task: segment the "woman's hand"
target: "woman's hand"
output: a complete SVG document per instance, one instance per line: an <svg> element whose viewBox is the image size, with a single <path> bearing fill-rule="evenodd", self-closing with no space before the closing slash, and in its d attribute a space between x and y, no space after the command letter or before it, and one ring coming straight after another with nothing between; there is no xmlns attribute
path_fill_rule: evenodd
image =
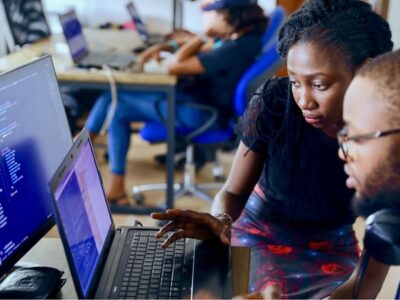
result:
<svg viewBox="0 0 400 300"><path fill-rule="evenodd" d="M281 295L282 295L281 291L277 286L271 285L266 288L261 292L256 292L248 294L235 297L234 300L249 299L281 299Z"/></svg>
<svg viewBox="0 0 400 300"><path fill-rule="evenodd" d="M150 60L154 59L158 61L159 61L162 59L160 55L160 54L162 51L166 51L171 52L172 50L171 46L165 43L159 43L161 44L156 44L150 47L143 52L140 56L142 64L144 64Z"/></svg>
<svg viewBox="0 0 400 300"><path fill-rule="evenodd" d="M230 241L230 230L231 220L223 215L219 218L206 213L202 213L188 210L169 209L165 212L159 213L151 213L151 218L159 220L169 220L169 223L160 229L156 235L158 239L168 232L173 230L177 230L170 235L161 246L165 248L175 241L182 238L195 238L201 240L206 240L219 239L224 244L229 245Z"/></svg>

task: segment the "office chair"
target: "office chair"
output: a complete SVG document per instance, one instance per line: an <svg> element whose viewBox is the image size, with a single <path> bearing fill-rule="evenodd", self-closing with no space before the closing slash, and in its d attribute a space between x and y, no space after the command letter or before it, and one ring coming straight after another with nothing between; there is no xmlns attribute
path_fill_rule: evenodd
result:
<svg viewBox="0 0 400 300"><path fill-rule="evenodd" d="M267 29L262 38L263 44L263 49L261 54L257 59L242 76L236 88L233 102L235 117L227 127L219 129L213 129L217 118L217 112L212 108L197 104L189 103L184 105L195 106L200 109L207 110L210 115L209 121L201 127L190 133L186 128L176 128L176 134L184 139L187 145L186 150L186 160L184 168L184 176L183 183L174 183L175 198L190 194L208 202L212 202L212 197L204 191L210 190L214 190L222 188L223 183L219 182L195 184L194 145L201 145L215 148L217 153L213 169L214 178L219 179L223 179L223 169L219 160L219 151L226 142L233 138L235 134L234 129L238 119L245 111L249 99L258 86L277 70L281 61L276 49L277 43L277 32L284 19L284 10L280 7L278 7L270 16L270 24ZM167 140L167 131L165 126L161 123L153 122L149 122L141 129L140 134L143 139L151 143L161 142ZM157 183L135 186L132 189L133 198L138 204L142 204L144 200L143 192L149 191L162 190L166 190L166 183Z"/></svg>
<svg viewBox="0 0 400 300"><path fill-rule="evenodd" d="M277 69L280 63L280 58L275 44L260 56L257 60L245 73L239 82L235 91L234 104L235 119L230 122L229 126L219 129L211 129L217 120L217 113L212 108L208 108L210 115L209 121L200 128L192 132L188 133L186 128L177 128L176 133L184 138L187 142L186 155L186 160L184 170L184 177L183 184L174 184L175 197L178 198L188 193L206 201L212 201L212 197L204 191L219 189L223 186L219 182L195 184L195 170L193 150L195 144L202 145L212 146L217 149L219 149L229 140L234 136L234 127L238 118L243 115L247 105L249 97L262 80L263 81ZM143 139L150 142L158 142L167 140L167 130L162 123L148 123L141 129L140 134ZM155 190L166 190L166 184L164 183L135 186L132 189L133 197L138 204L141 204L144 200L143 192ZM214 175L221 176L221 167L218 158L218 150L217 153L216 165L214 168ZM200 109L205 108L202 105ZM191 103L190 105L196 105Z"/></svg>
<svg viewBox="0 0 400 300"><path fill-rule="evenodd" d="M2 0L4 10L12 37L13 41L12 40L8 46L12 52L17 47L21 47L26 44L34 42L46 37L50 36L51 32L45 16L41 0Z"/></svg>

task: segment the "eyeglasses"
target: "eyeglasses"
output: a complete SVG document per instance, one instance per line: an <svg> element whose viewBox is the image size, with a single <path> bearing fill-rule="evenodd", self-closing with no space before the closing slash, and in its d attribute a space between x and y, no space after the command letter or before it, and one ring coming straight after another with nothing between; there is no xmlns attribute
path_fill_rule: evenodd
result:
<svg viewBox="0 0 400 300"><path fill-rule="evenodd" d="M337 136L340 148L342 152L345 159L346 160L348 159L349 155L349 143L350 141L354 141L358 142L363 141L380 138L386 136L400 133L400 128L393 129L384 131L377 131L372 133L353 136L351 137L348 136L348 128L349 127L345 126L338 132Z"/></svg>

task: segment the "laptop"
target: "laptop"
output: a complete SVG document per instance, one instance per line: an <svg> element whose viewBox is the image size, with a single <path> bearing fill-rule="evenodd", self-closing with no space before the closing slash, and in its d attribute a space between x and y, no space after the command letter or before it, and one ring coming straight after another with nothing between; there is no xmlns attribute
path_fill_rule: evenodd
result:
<svg viewBox="0 0 400 300"><path fill-rule="evenodd" d="M68 45L73 61L78 67L87 68L102 68L103 65L107 65L111 68L120 70L127 68L135 62L135 55L130 53L102 52L95 52L89 51L88 44L83 34L81 25L74 10L68 12L59 16L60 21L66 41Z"/></svg>
<svg viewBox="0 0 400 300"><path fill-rule="evenodd" d="M217 299L231 296L231 281L227 280L229 257L227 249L221 250L220 246L208 249L206 245L192 239L180 239L165 250L160 246L164 239L154 239L158 228L135 227L127 227L115 228L104 192L100 175L87 131L85 129L80 135L49 183L58 227L78 297L83 298L110 298L169 299L193 298L206 290L207 296L214 295Z"/></svg>
<svg viewBox="0 0 400 300"><path fill-rule="evenodd" d="M128 3L127 3L126 7L131 18L143 43L147 46L150 46L159 43L165 42L165 36L160 34L150 34L139 13L136 7L132 1Z"/></svg>

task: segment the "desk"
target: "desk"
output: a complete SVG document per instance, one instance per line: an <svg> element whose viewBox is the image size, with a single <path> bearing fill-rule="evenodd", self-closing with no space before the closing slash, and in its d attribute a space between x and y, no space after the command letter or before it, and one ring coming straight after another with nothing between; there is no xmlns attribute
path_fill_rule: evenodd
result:
<svg viewBox="0 0 400 300"><path fill-rule="evenodd" d="M61 85L85 88L106 89L110 88L106 73L101 70L87 70L75 68L72 61L70 54L63 35L56 35L28 46L24 47L21 51L10 54L0 59L0 72L11 69L28 62L37 57L46 54L50 54L53 59L58 79ZM126 71L113 71L113 76L119 89L130 90L140 90L145 91L150 89L160 91L165 93L168 101L168 116L167 127L168 131L167 172L167 189L165 206L153 208L139 207L132 207L128 213L147 214L154 211L163 211L167 208L172 208L174 199L173 191L174 175L174 165L173 158L175 146L175 130L174 126L175 114L175 87L178 79L174 76L165 74L157 74L139 73L134 67ZM86 29L84 32L89 44L89 48L106 51L114 50L123 52L129 51L141 43L137 34L132 31L126 31Z"/></svg>

